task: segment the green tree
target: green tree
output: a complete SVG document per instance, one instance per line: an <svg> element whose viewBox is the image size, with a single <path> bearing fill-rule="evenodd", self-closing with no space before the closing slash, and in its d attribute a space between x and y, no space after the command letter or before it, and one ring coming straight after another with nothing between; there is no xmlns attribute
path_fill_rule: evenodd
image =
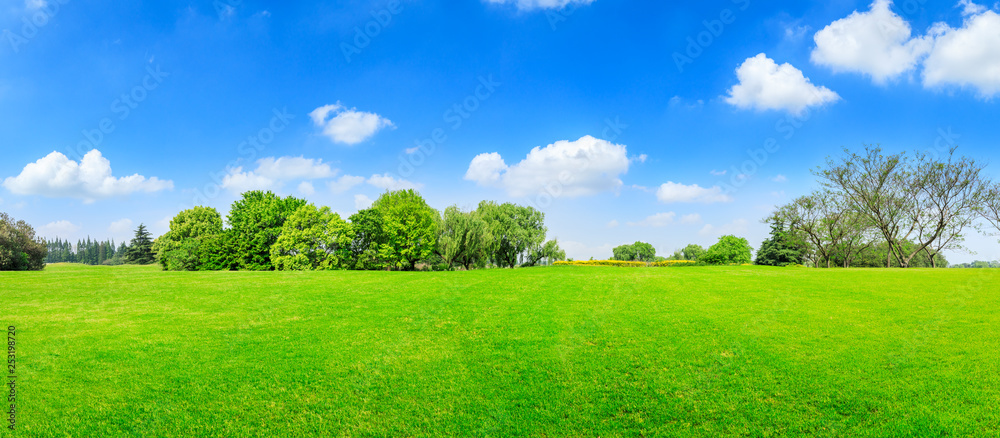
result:
<svg viewBox="0 0 1000 438"><path fill-rule="evenodd" d="M492 238L485 220L481 218L478 212L463 212L456 205L448 208L442 213L437 226L438 235L436 252L450 269L456 264L460 265L467 270L483 265L489 256L489 249Z"/></svg>
<svg viewBox="0 0 1000 438"><path fill-rule="evenodd" d="M635 249L633 245L627 244L625 245L621 245L613 249L613 255L612 259L620 261L635 261L638 256Z"/></svg>
<svg viewBox="0 0 1000 438"><path fill-rule="evenodd" d="M153 250L164 270L200 270L200 249L203 239L223 233L223 224L221 216L215 208L198 206L181 212L170 221L170 230L154 241Z"/></svg>
<svg viewBox="0 0 1000 438"><path fill-rule="evenodd" d="M499 204L484 200L476 211L486 221L490 233L493 237L490 247L490 256L495 264L502 268L513 268L518 265L519 259L531 251L537 249L544 244L547 230L544 224L544 213L531 207L521 206L509 203Z"/></svg>
<svg viewBox="0 0 1000 438"><path fill-rule="evenodd" d="M35 235L34 229L24 221L16 221L5 213L0 213L0 271L35 271L44 269L48 251L48 247L45 241Z"/></svg>
<svg viewBox="0 0 1000 438"><path fill-rule="evenodd" d="M232 231L227 249L236 251L235 257L241 270L260 271L274 270L271 258L271 248L276 242L286 220L300 207L308 203L304 200L292 197L281 198L271 192L252 191L243 194L242 198L234 203L227 219Z"/></svg>
<svg viewBox="0 0 1000 438"><path fill-rule="evenodd" d="M349 266L350 250L354 237L351 226L336 213L331 212L328 207L318 208L311 203L301 207L287 219L282 228L280 236L272 247L271 258L276 270L317 270L342 269Z"/></svg>
<svg viewBox="0 0 1000 438"><path fill-rule="evenodd" d="M772 227L770 239L764 241L755 261L756 265L775 266L802 265L805 260L805 253L807 249L805 242L796 238L794 234L787 231L784 222L780 220L776 220L771 223Z"/></svg>
<svg viewBox="0 0 1000 438"><path fill-rule="evenodd" d="M752 262L752 248L747 240L743 238L739 238L731 235L727 235L720 238L719 242L709 248L705 255L699 260L709 264L722 265L748 264Z"/></svg>
<svg viewBox="0 0 1000 438"><path fill-rule="evenodd" d="M371 208L357 212L349 218L355 236L351 246L351 263L352 269L363 270L379 270L388 267L388 257L393 249L388 245L384 230L384 219L380 213Z"/></svg>
<svg viewBox="0 0 1000 438"><path fill-rule="evenodd" d="M557 240L550 240L540 247L532 251L528 258L528 260L525 264L525 266L533 266L543 260L548 260L550 263L556 261L561 261L566 259L566 253L559 246Z"/></svg>
<svg viewBox="0 0 1000 438"><path fill-rule="evenodd" d="M150 234L144 224L140 224L136 230L134 237L130 242L127 257L128 263L132 264L145 265L151 264L155 262L155 257L152 249L153 245L153 241Z"/></svg>
<svg viewBox="0 0 1000 438"><path fill-rule="evenodd" d="M397 269L412 270L419 261L425 259L433 253L436 245L437 232L436 230L438 213L426 203L424 199L413 189L386 192L374 202L372 207L382 218L382 231L385 245L391 250L384 253L381 258L392 268Z"/></svg>
<svg viewBox="0 0 1000 438"><path fill-rule="evenodd" d="M685 260L694 261L699 261L705 255L706 251L702 246L695 244L690 244L681 251Z"/></svg>

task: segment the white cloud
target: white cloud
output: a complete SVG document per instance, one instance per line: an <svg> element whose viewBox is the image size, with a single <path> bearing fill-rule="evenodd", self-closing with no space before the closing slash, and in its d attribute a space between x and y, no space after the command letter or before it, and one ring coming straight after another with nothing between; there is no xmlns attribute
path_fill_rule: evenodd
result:
<svg viewBox="0 0 1000 438"><path fill-rule="evenodd" d="M343 175L337 180L329 182L328 186L331 191L336 194L342 194L352 189L352 188L365 182L366 178L358 176Z"/></svg>
<svg viewBox="0 0 1000 438"><path fill-rule="evenodd" d="M668 212L666 213L660 213L650 216L639 222L629 222L628 226L654 227L664 227L674 223L677 214L673 212Z"/></svg>
<svg viewBox="0 0 1000 438"><path fill-rule="evenodd" d="M700 224L703 220L700 214L690 214L682 217L680 221L681 224L691 225Z"/></svg>
<svg viewBox="0 0 1000 438"><path fill-rule="evenodd" d="M881 84L914 69L921 59L930 49L930 37L912 38L912 31L909 23L891 10L892 0L875 0L867 12L853 12L850 16L836 21L817 33L814 37L816 44L811 56L812 62L819 65L828 67L837 72L854 72L871 76L874 82Z"/></svg>
<svg viewBox="0 0 1000 438"><path fill-rule="evenodd" d="M53 222L37 228L37 234L42 237L49 239L61 238L66 239L70 238L83 227L72 223L66 220L61 221Z"/></svg>
<svg viewBox="0 0 1000 438"><path fill-rule="evenodd" d="M25 7L30 10L36 10L44 8L48 6L48 2L45 0L25 0Z"/></svg>
<svg viewBox="0 0 1000 438"><path fill-rule="evenodd" d="M486 0L492 4L500 4L504 5L509 4L513 4L522 10L549 9L559 9L564 8L570 5L588 5L595 0Z"/></svg>
<svg viewBox="0 0 1000 438"><path fill-rule="evenodd" d="M337 169L333 169L327 164L323 163L321 159L307 159L303 157L268 157L258 160L256 170L246 171L241 167L231 168L228 173L223 179L221 186L235 193L241 193L253 190L277 190L287 181L325 179L334 177L337 173Z"/></svg>
<svg viewBox="0 0 1000 438"><path fill-rule="evenodd" d="M307 159L303 157L282 157L278 158L270 157L259 159L257 165L256 174L275 180L322 179L331 178L336 175L337 171L333 169L327 164L323 163L321 159Z"/></svg>
<svg viewBox="0 0 1000 438"><path fill-rule="evenodd" d="M839 100L839 95L825 87L817 87L796 68L787 63L779 65L762 53L752 58L748 58L736 71L740 83L731 88L725 102L743 109L772 110L783 110L798 115L811 106L819 106Z"/></svg>
<svg viewBox="0 0 1000 438"><path fill-rule="evenodd" d="M618 190L623 184L619 177L628 171L631 161L628 157L626 146L586 136L576 141L560 141L545 147L536 147L529 152L525 159L509 167L498 153L484 153L473 159L465 176L466 180L473 181L482 186L502 188L511 196L526 196L546 192L556 197L577 197Z"/></svg>
<svg viewBox="0 0 1000 438"><path fill-rule="evenodd" d="M359 210L370 208L374 201L364 195L358 194L354 196L355 202L355 209Z"/></svg>
<svg viewBox="0 0 1000 438"><path fill-rule="evenodd" d="M788 181L787 177L779 174L772 178L772 182L779 183L784 183Z"/></svg>
<svg viewBox="0 0 1000 438"><path fill-rule="evenodd" d="M242 193L255 190L272 190L277 188L277 181L258 175L252 171L244 172L242 167L230 168L229 173L223 177L222 187L229 190L234 193Z"/></svg>
<svg viewBox="0 0 1000 438"><path fill-rule="evenodd" d="M982 98L993 98L1000 92L1000 16L995 12L973 4L964 2L959 5L964 7L965 19L962 27L955 29L943 23L937 23L931 31L935 38L932 50L925 61L923 75L923 86L930 88L952 85L975 88Z"/></svg>
<svg viewBox="0 0 1000 438"><path fill-rule="evenodd" d="M618 221L617 220L613 220L609 222L608 221L607 228L616 228L620 225Z"/></svg>
<svg viewBox="0 0 1000 438"><path fill-rule="evenodd" d="M974 3L970 0L960 0L958 6L963 8L962 14L966 16L977 15L981 14L989 10L987 7Z"/></svg>
<svg viewBox="0 0 1000 438"><path fill-rule="evenodd" d="M390 191L411 189L418 190L424 186L418 183L414 183L406 180L395 178L389 174L385 174L383 175L374 175L366 181L368 184L380 189Z"/></svg>
<svg viewBox="0 0 1000 438"><path fill-rule="evenodd" d="M304 181L299 184L298 189L299 193L305 196L312 196L315 192L315 188L313 184L307 181Z"/></svg>
<svg viewBox="0 0 1000 438"><path fill-rule="evenodd" d="M388 119L374 113L358 111L354 108L348 109L339 102L333 105L327 105L316 109L309 114L315 126L323 128L323 134L335 142L350 145L358 144L367 140L384 128L394 128L393 123Z"/></svg>
<svg viewBox="0 0 1000 438"><path fill-rule="evenodd" d="M738 219L726 225L717 227L710 224L705 225L699 233L701 236L718 237L725 235L735 235L739 237L742 235L747 233L749 222L744 219Z"/></svg>
<svg viewBox="0 0 1000 438"><path fill-rule="evenodd" d="M733 200L731 196L724 194L722 188L718 186L710 188L703 188L698 185L685 185L672 182L668 182L660 186L657 192L657 197L661 202L668 203L706 203L704 204L717 203L732 202Z"/></svg>
<svg viewBox="0 0 1000 438"><path fill-rule="evenodd" d="M719 171L715 170L711 170L713 171L710 171L710 174L714 176L723 176L727 175L728 171L726 170Z"/></svg>
<svg viewBox="0 0 1000 438"><path fill-rule="evenodd" d="M18 176L6 178L2 185L13 193L21 195L36 195L54 198L75 198L90 202L100 199L127 195L138 192L150 193L173 189L173 181L161 180L155 177L149 178L136 174L119 178L113 177L110 161L103 157L100 151L94 149L87 153L79 163L56 151L35 162L28 164Z"/></svg>

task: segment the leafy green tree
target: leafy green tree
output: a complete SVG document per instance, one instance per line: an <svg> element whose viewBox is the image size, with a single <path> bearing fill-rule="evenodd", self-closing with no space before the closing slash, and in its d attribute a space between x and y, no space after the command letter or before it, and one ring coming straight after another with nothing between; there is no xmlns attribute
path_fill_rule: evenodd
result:
<svg viewBox="0 0 1000 438"><path fill-rule="evenodd" d="M144 224L140 224L136 230L134 237L130 242L127 257L128 263L133 264L144 265L153 264L155 261L155 256L152 250L153 245L153 241L150 234Z"/></svg>
<svg viewBox="0 0 1000 438"><path fill-rule="evenodd" d="M187 270L191 271L200 269L200 247L204 238L221 234L223 230L222 217L215 208L198 206L181 212L171 220L169 231L154 242L153 250L163 269L168 270Z"/></svg>
<svg viewBox="0 0 1000 438"><path fill-rule="evenodd" d="M540 247L532 251L529 255L528 260L525 264L526 267L534 266L539 262L543 260L548 260L550 263L556 261L561 261L566 259L566 253L559 246L557 240L550 240Z"/></svg>
<svg viewBox="0 0 1000 438"><path fill-rule="evenodd" d="M358 270L379 270L388 268L388 257L393 250L387 243L387 239L384 230L384 220L381 214L372 208L357 212L349 218L355 237L351 246L351 268Z"/></svg>
<svg viewBox="0 0 1000 438"><path fill-rule="evenodd" d="M707 253L699 260L708 264L722 265L748 264L752 262L752 248L747 240L743 238L739 238L731 235L727 235L720 238L719 242L708 249Z"/></svg>
<svg viewBox="0 0 1000 438"><path fill-rule="evenodd" d="M681 251L685 260L694 261L699 261L705 255L706 251L702 246L695 244L690 244Z"/></svg>
<svg viewBox="0 0 1000 438"><path fill-rule="evenodd" d="M448 208L442 213L437 226L438 235L436 252L450 270L456 263L468 270L474 267L484 265L489 256L489 249L492 238L488 225L480 216L478 212L463 212L456 205Z"/></svg>
<svg viewBox="0 0 1000 438"><path fill-rule="evenodd" d="M341 269L349 267L350 251L354 238L351 226L336 213L331 212L328 207L318 208L310 203L301 207L287 219L282 228L281 234L271 251L271 258L276 270L318 270Z"/></svg>
<svg viewBox="0 0 1000 438"><path fill-rule="evenodd" d="M520 258L544 244L547 230L544 224L544 213L531 207L515 205L510 203L498 204L488 201L483 201L477 210L479 214L488 225L488 229L493 238L489 253L494 263L501 268L513 268L517 266Z"/></svg>
<svg viewBox="0 0 1000 438"><path fill-rule="evenodd" d="M656 250L652 245L644 242L635 242L634 244L628 245L622 245L613 249L613 260L626 261L636 261L653 262L656 258Z"/></svg>
<svg viewBox="0 0 1000 438"><path fill-rule="evenodd" d="M391 268L409 270L414 269L417 263L431 255L435 249L437 234L436 230L438 213L415 191L410 189L388 192L376 199L372 207L382 218L382 230L385 246L392 250L382 254L382 258Z"/></svg>
<svg viewBox="0 0 1000 438"><path fill-rule="evenodd" d="M210 235L202 237L200 244L197 249L198 270L205 271L234 271L239 269L240 265L240 260L237 246L235 242L235 232L231 229L226 229L221 234Z"/></svg>
<svg viewBox="0 0 1000 438"><path fill-rule="evenodd" d="M274 269L271 259L271 248L276 242L286 220L300 207L308 203L304 200L292 197L281 198L271 192L252 191L243 194L242 198L234 203L227 218L232 230L231 249L236 251L235 258L238 262L239 269L253 271L265 271Z"/></svg>
<svg viewBox="0 0 1000 438"><path fill-rule="evenodd" d="M620 261L633 261L637 259L637 255L634 246L630 244L621 245L613 249L613 255L612 259Z"/></svg>
<svg viewBox="0 0 1000 438"><path fill-rule="evenodd" d="M804 241L796 238L794 234L787 231L784 222L780 220L774 220L772 224L771 237L763 243L755 261L756 265L777 266L800 265L805 262L805 254L807 247Z"/></svg>
<svg viewBox="0 0 1000 438"><path fill-rule="evenodd" d="M37 237L33 228L24 221L15 221L5 213L0 213L0 271L35 271L44 269L48 250L46 243L43 239Z"/></svg>

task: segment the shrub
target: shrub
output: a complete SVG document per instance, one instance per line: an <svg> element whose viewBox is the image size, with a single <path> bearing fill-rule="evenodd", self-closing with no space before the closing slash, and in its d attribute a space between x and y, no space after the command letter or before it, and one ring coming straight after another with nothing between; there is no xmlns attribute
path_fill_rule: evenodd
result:
<svg viewBox="0 0 1000 438"><path fill-rule="evenodd" d="M40 270L44 269L47 252L47 246L44 240L36 237L34 229L24 221L15 221L5 213L0 213L0 271L17 271Z"/></svg>

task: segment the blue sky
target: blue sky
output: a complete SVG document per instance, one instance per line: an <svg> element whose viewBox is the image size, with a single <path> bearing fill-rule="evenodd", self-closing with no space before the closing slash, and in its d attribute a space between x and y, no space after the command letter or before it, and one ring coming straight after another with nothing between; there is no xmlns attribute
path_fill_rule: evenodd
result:
<svg viewBox="0 0 1000 438"><path fill-rule="evenodd" d="M995 4L884 0L812 2L729 0L688 3L617 0L531 0L267 2L249 0L130 2L55 0L0 0L0 209L33 224L47 237L126 239L140 222L160 235L177 211L201 203L225 212L241 190L260 188L303 197L348 216L387 189L416 187L436 209L455 204L469 208L486 199L533 205L545 212L549 229L573 258L610 257L612 247L637 240L649 241L665 256L689 243L712 244L721 234L738 233L757 247L769 230L760 220L776 206L817 188L811 170L842 149L878 143L889 151L924 150L959 145L962 155L999 162L995 125L1000 87L1000 18ZM971 234L968 245L979 254L951 254L951 260L1000 259L996 238ZM1000 163L987 170L1000 178Z"/></svg>

